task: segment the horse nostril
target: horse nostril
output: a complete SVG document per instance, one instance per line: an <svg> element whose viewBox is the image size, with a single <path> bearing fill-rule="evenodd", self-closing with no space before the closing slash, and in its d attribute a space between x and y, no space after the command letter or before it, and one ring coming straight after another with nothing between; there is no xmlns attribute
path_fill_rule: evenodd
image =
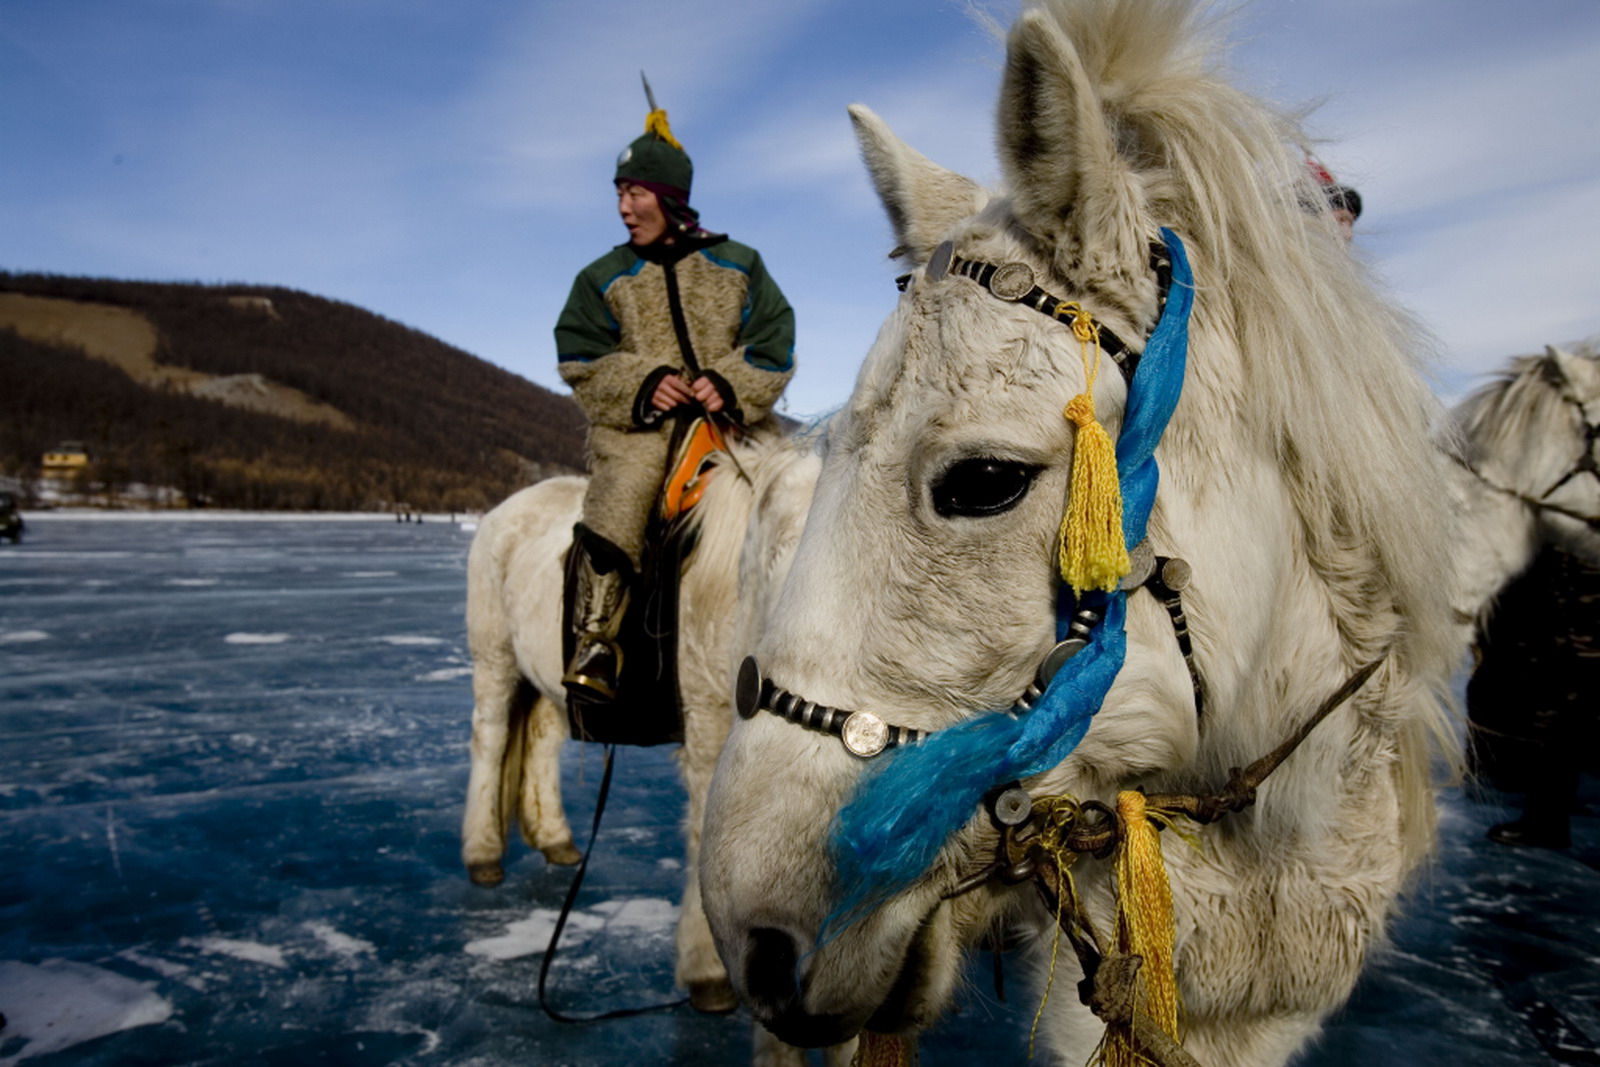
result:
<svg viewBox="0 0 1600 1067"><path fill-rule="evenodd" d="M753 1000L774 1005L787 1004L800 995L796 979L797 950L793 939L785 932L772 928L755 928L749 933L745 975L747 992Z"/></svg>

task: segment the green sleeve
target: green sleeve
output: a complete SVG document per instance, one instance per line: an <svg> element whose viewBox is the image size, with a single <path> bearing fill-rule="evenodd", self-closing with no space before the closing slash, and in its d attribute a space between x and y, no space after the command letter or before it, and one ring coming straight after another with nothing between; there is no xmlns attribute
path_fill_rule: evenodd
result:
<svg viewBox="0 0 1600 1067"><path fill-rule="evenodd" d="M620 328L606 307L602 290L590 279L588 271L584 271L575 279L567 301L558 319L554 332L559 362L589 361L616 350L621 340Z"/></svg>
<svg viewBox="0 0 1600 1067"><path fill-rule="evenodd" d="M793 311L757 253L751 250L745 305L734 351L727 359L715 361L716 370L727 384L730 402L739 408L748 422L755 422L765 417L777 402L794 373L795 320Z"/></svg>
<svg viewBox="0 0 1600 1067"><path fill-rule="evenodd" d="M751 264L748 297L749 313L740 331L739 342L746 347L745 359L754 366L776 372L791 372L794 364L795 330L794 312L776 283L766 269L760 255L756 253Z"/></svg>
<svg viewBox="0 0 1600 1067"><path fill-rule="evenodd" d="M555 328L559 372L591 423L626 430L640 425L641 388L658 368L659 360L621 349L621 328L607 307L602 290L593 277L592 267L579 274Z"/></svg>

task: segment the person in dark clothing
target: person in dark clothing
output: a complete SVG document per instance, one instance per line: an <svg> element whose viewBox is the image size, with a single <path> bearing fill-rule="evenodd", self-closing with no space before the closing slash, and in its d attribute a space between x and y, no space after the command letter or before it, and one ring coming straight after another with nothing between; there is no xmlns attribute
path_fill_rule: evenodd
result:
<svg viewBox="0 0 1600 1067"><path fill-rule="evenodd" d="M1595 769L1596 742L1600 740L1600 570L1557 548L1547 546L1529 569L1504 591L1478 642L1483 655L1467 687L1473 772L1500 788L1526 794L1520 818L1491 827L1487 836L1505 845L1563 848L1570 844L1570 817L1576 806L1580 774Z"/></svg>
<svg viewBox="0 0 1600 1067"><path fill-rule="evenodd" d="M561 374L589 419L588 453L591 477L575 542L582 558L572 622L579 638L563 681L574 698L613 699L622 655L616 642L631 583L639 567L649 521L664 479L673 436L667 428L681 415L712 414L743 430L764 424L794 372L794 313L755 249L703 229L688 202L693 172L691 160L670 130L664 110L655 109L646 120L646 132L622 151L615 172L618 212L631 238L581 270L554 330Z"/></svg>

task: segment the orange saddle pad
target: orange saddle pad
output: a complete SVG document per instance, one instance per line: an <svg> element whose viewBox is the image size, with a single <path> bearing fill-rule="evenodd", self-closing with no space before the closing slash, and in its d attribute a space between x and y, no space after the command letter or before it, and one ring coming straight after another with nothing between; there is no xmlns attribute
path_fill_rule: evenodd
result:
<svg viewBox="0 0 1600 1067"><path fill-rule="evenodd" d="M702 416L695 419L682 435L668 470L666 481L661 496L661 519L666 522L672 522L690 510L700 499L714 471L713 458L720 452L727 452L728 448L723 431L710 419Z"/></svg>

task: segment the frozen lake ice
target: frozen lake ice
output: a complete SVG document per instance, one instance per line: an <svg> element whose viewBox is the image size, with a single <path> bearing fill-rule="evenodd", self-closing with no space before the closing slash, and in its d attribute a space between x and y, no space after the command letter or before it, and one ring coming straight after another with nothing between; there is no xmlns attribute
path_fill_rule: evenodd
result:
<svg viewBox="0 0 1600 1067"><path fill-rule="evenodd" d="M546 940L572 874L515 845L502 888L473 888L458 864L458 829L466 778L471 675L464 630L465 560L471 534L448 522L114 518L33 514L24 544L0 548L0 1014L0 1065L381 1065L736 1064L748 1061L748 1017L703 1017L684 1007L627 1019L563 1027L539 1011L535 984ZM1508 816L1508 797L1478 789L1448 794L1441 857L1348 1006L1299 1065L1600 1064L1600 829L1594 816L1574 819L1574 849L1515 851L1485 841L1484 828ZM557 1006L577 1013L671 1000L672 938L681 874L681 798L669 749L621 750L605 827L551 981ZM1023 1063L1032 1008L1013 968L1009 1004L994 999L988 957L978 957L959 1011L921 1041L924 1064ZM599 747L568 743L563 775L570 818L583 843L602 764Z"/></svg>

